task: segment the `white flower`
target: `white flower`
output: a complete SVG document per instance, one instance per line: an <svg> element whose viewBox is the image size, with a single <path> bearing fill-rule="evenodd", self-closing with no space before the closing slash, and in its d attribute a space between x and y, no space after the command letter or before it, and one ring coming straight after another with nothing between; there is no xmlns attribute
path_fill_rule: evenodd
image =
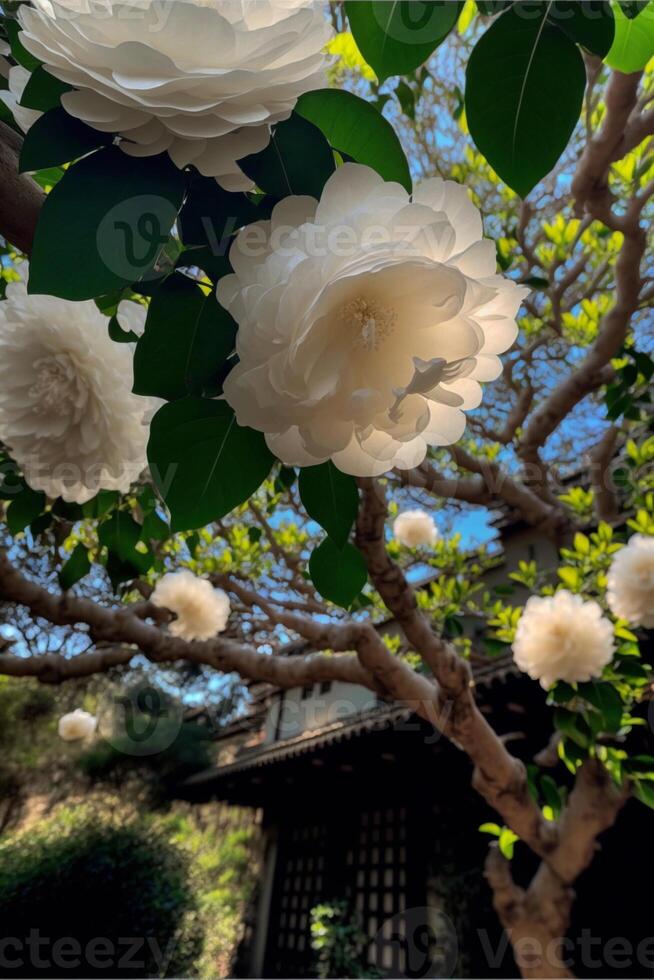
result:
<svg viewBox="0 0 654 980"><path fill-rule="evenodd" d="M224 383L225 398L234 408L239 423L264 431L270 449L288 465L312 465L331 458L340 470L358 476L379 475L394 467L409 469L423 461L428 445L448 445L460 439L465 427L464 410L478 406L483 396L479 382L497 377L502 367L496 355L510 347L518 333L514 318L526 290L497 274L494 243L482 239L481 217L462 185L434 178L417 187L412 199L398 183L386 182L368 167L348 163L338 168L326 184L319 204L311 197L288 197L275 207L271 221L253 224L240 232L229 254L234 272L218 284L218 298L238 322L237 348L240 361Z"/></svg>
<svg viewBox="0 0 654 980"><path fill-rule="evenodd" d="M16 123L25 133L35 121L43 114L39 111L23 107L19 104L31 73L22 66L14 66L9 68L8 79L9 89L0 91L0 99L7 107L12 114Z"/></svg>
<svg viewBox="0 0 654 980"><path fill-rule="evenodd" d="M96 717L84 710L78 708L71 712L64 715L59 719L58 726L58 733L61 738L66 741L71 741L82 740L88 738L95 732L97 725L97 721Z"/></svg>
<svg viewBox="0 0 654 980"><path fill-rule="evenodd" d="M147 466L146 451L149 430L145 420L153 408L152 400L132 395L133 361L131 345L114 343L108 336L108 321L92 301L74 302L43 295L28 295L23 282L8 284L5 301L0 303L0 438L22 469L27 483L33 488L68 501L82 503L92 498L100 489L126 491ZM131 325L145 321L146 308L132 302L122 305L118 317Z"/></svg>
<svg viewBox="0 0 654 980"><path fill-rule="evenodd" d="M225 630L230 612L230 600L224 591L214 588L209 581L199 578L186 568L177 572L165 574L158 582L150 600L156 605L167 609L176 614L178 618L171 623L169 628L171 633L186 640L206 640Z"/></svg>
<svg viewBox="0 0 654 980"><path fill-rule="evenodd" d="M629 540L628 544L615 555L608 573L607 596L608 605L615 616L625 620L634 626L642 626L649 629L654 628L654 538L636 534Z"/></svg>
<svg viewBox="0 0 654 980"><path fill-rule="evenodd" d="M393 525L393 533L395 538L406 547L415 548L422 545L432 546L437 542L438 532L433 517L421 510L410 510L399 514L396 518Z"/></svg>
<svg viewBox="0 0 654 980"><path fill-rule="evenodd" d="M559 680L571 683L586 681L600 676L605 665L611 661L614 650L613 625L603 614L600 606L595 601L584 601L580 596L561 589L552 597L531 597L527 602L517 627L513 648L514 660L519 668L547 688Z"/></svg>
<svg viewBox="0 0 654 980"><path fill-rule="evenodd" d="M150 0L34 0L33 6L21 5L22 44L57 78L75 88L61 97L62 106L72 115L101 131L121 134L123 150L135 156L147 156L167 151L178 168L193 164L203 175L216 177L227 190L251 189L252 183L241 171L236 161L263 149L270 140L270 126L289 117L301 93L325 86L323 49L331 34L323 5L312 0L175 0L157 3Z"/></svg>

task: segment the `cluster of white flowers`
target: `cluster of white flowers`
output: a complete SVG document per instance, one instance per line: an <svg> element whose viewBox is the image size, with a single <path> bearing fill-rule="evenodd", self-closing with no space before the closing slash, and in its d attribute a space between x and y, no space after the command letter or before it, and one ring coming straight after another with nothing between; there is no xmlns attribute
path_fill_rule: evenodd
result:
<svg viewBox="0 0 654 980"><path fill-rule="evenodd" d="M108 335L108 321L92 301L74 303L49 296L29 296L23 281L8 284L5 299L0 305L0 438L22 469L28 485L55 498L60 496L66 501L85 503L101 489L127 491L145 468L148 424L155 402L132 394L133 352L130 345L113 343ZM124 302L119 311L121 326L141 333L147 311L138 303Z"/></svg>
<svg viewBox="0 0 654 980"><path fill-rule="evenodd" d="M609 570L607 588L607 602L614 615L635 626L654 628L654 538L636 534L629 540L628 544L617 553Z"/></svg>
<svg viewBox="0 0 654 980"><path fill-rule="evenodd" d="M208 640L225 629L231 611L229 598L224 591L214 588L209 581L196 577L188 568L177 572L167 573L159 580L151 597L153 603L176 614L177 618L170 625L170 632L174 635L186 640Z"/></svg>
<svg viewBox="0 0 654 980"><path fill-rule="evenodd" d="M411 510L400 513L395 519L393 526L393 535L398 542L406 547L413 548L421 546L432 546L437 542L438 532L434 520L429 514L421 510Z"/></svg>
<svg viewBox="0 0 654 980"><path fill-rule="evenodd" d="M253 186L236 162L268 145L271 125L288 118L302 93L325 86L325 46L331 35L323 5L312 0L175 0L156 4L149 0L37 0L20 6L21 42L54 76L74 88L60 99L66 111L100 131L120 134L122 150L137 157L167 152L180 169L192 163L204 175L215 177L226 190L247 190ZM24 80L12 71L11 92L21 93ZM20 124L31 123L22 110Z"/></svg>
<svg viewBox="0 0 654 980"><path fill-rule="evenodd" d="M377 476L396 466L406 470L422 463L428 447L455 443L465 430L465 410L477 407L483 397L479 382L497 378L502 368L497 354L511 346L518 332L514 317L527 290L496 273L495 245L484 238L481 217L464 186L434 178L417 187L412 197L398 183L386 182L369 167L348 163L338 168L326 184L319 203L311 197L288 197L275 207L271 220L241 230L229 254L234 273L220 280L217 297L238 322L237 348L240 361L224 382L225 397L235 410L238 422L264 432L270 449L287 465L312 465L331 459L340 470L358 476Z"/></svg>
<svg viewBox="0 0 654 980"><path fill-rule="evenodd" d="M58 734L65 741L74 741L83 740L91 737L95 731L97 726L97 718L89 712L79 708L71 712L64 715L59 719L58 726Z"/></svg>
<svg viewBox="0 0 654 980"><path fill-rule="evenodd" d="M571 683L587 681L600 676L603 669L612 659L614 651L613 625L604 615L599 604L561 589L552 596L530 598L527 602L517 627L513 648L514 659L519 668L547 688L559 680Z"/></svg>

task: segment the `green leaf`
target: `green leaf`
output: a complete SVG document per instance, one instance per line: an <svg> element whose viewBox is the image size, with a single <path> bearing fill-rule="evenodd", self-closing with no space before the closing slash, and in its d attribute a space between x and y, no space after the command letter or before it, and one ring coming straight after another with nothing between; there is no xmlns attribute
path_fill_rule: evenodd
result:
<svg viewBox="0 0 654 980"><path fill-rule="evenodd" d="M141 533L141 540L147 542L151 540L161 541L166 540L170 535L170 529L167 523L163 520L153 511L145 516Z"/></svg>
<svg viewBox="0 0 654 980"><path fill-rule="evenodd" d="M41 64L35 69L27 83L20 100L20 106L44 112L59 106L61 97L65 93L72 90L70 86L51 75Z"/></svg>
<svg viewBox="0 0 654 980"><path fill-rule="evenodd" d="M624 708L621 698L616 689L609 682L591 681L578 684L578 694L599 711L602 716L607 731L614 732L619 729Z"/></svg>
<svg viewBox="0 0 654 980"><path fill-rule="evenodd" d="M319 593L326 599L347 609L362 590L367 580L367 570L364 558L354 546L348 543L341 549L330 538L326 538L312 553L309 563L309 572L314 585Z"/></svg>
<svg viewBox="0 0 654 980"><path fill-rule="evenodd" d="M20 36L21 32L17 21L9 18L3 17L4 26L8 37L12 56L17 63L31 72L37 69L41 64L39 60L26 50L22 43Z"/></svg>
<svg viewBox="0 0 654 980"><path fill-rule="evenodd" d="M304 94L297 103L296 112L316 125L324 134L332 147L357 162L372 167L385 180L398 182L408 190L412 189L411 177L406 157L393 127L371 104L347 91L333 89L323 89Z"/></svg>
<svg viewBox="0 0 654 980"><path fill-rule="evenodd" d="M548 694L548 703L565 704L574 698L577 694L576 689L572 687L569 683L562 681L558 681Z"/></svg>
<svg viewBox="0 0 654 980"><path fill-rule="evenodd" d="M44 493L34 490L26 486L19 495L15 497L9 505L6 512L6 523L11 533L16 534L22 531L36 519L43 511L46 505L46 498Z"/></svg>
<svg viewBox="0 0 654 980"><path fill-rule="evenodd" d="M115 315L110 318L108 326L108 333L111 340L117 343L136 343L139 339L138 335L131 331L126 331L122 328L116 315Z"/></svg>
<svg viewBox="0 0 654 980"><path fill-rule="evenodd" d="M503 11L512 5L513 0L477 0L477 6L480 12L481 13L486 16L492 16Z"/></svg>
<svg viewBox="0 0 654 980"><path fill-rule="evenodd" d="M106 147L72 165L44 202L37 226L30 268L29 293L43 293L71 300L83 300L107 293L150 274L174 223L184 194L185 178L166 155L142 159L129 157L116 147Z"/></svg>
<svg viewBox="0 0 654 980"><path fill-rule="evenodd" d="M502 829L498 824L491 822L486 822L479 826L478 830L483 833L487 833L493 836L499 837L501 833Z"/></svg>
<svg viewBox="0 0 654 980"><path fill-rule="evenodd" d="M550 4L517 3L492 24L476 45L468 62L466 88L466 112L470 132L477 146L504 182L523 197L553 168L565 148L579 118L586 81L584 63L579 49L565 33L544 22Z"/></svg>
<svg viewBox="0 0 654 980"><path fill-rule="evenodd" d="M59 582L61 587L64 591L69 589L89 573L91 565L86 547L80 542L75 548L69 558L59 572Z"/></svg>
<svg viewBox="0 0 654 980"><path fill-rule="evenodd" d="M237 229L265 215L260 214L260 208L243 193L231 193L223 190L213 178L206 178L198 175L193 177L189 193L179 216L179 224L181 237L185 245L208 246L216 257L225 255L229 247L231 237Z"/></svg>
<svg viewBox="0 0 654 980"><path fill-rule="evenodd" d="M561 793L556 783L552 777L544 773L540 780L541 786L545 800L552 810L557 818L562 808L562 802Z"/></svg>
<svg viewBox="0 0 654 980"><path fill-rule="evenodd" d="M554 713L554 723L556 728L563 733L577 745L583 748L587 747L589 743L590 729L580 714L563 709L557 708Z"/></svg>
<svg viewBox="0 0 654 980"><path fill-rule="evenodd" d="M309 195L319 199L325 183L335 169L335 161L329 145L320 129L301 115L294 112L290 118L275 127L269 144L262 152L248 156L239 162L242 169L262 190L280 198L290 195Z"/></svg>
<svg viewBox="0 0 654 980"><path fill-rule="evenodd" d="M605 0L556 0L550 7L548 21L561 29L574 41L602 59L606 56L613 42L615 33L615 22L610 3Z"/></svg>
<svg viewBox="0 0 654 980"><path fill-rule="evenodd" d="M230 314L219 305L213 290L208 296L192 279L176 272L164 282L154 295L149 307L144 332L137 344L134 359L134 393L141 395L155 396L170 400L182 398L191 393L201 393L205 384L215 377L234 348L237 327Z"/></svg>
<svg viewBox="0 0 654 980"><path fill-rule="evenodd" d="M579 569L572 567L562 567L557 570L557 573L562 582L570 589L576 591L580 586L582 581L582 577Z"/></svg>
<svg viewBox="0 0 654 980"><path fill-rule="evenodd" d="M154 480L172 515L172 531L198 529L221 518L252 495L268 475L274 459L261 433L237 425L232 409L224 402L191 397L162 406L151 422L148 456Z"/></svg>
<svg viewBox="0 0 654 980"><path fill-rule="evenodd" d="M501 852L507 860L512 860L514 853L514 847L519 838L513 831L508 828L503 828L499 837L498 845Z"/></svg>
<svg viewBox="0 0 654 980"><path fill-rule="evenodd" d="M98 539L100 544L116 554L120 559L127 561L131 559L136 545L140 538L141 528L127 511L116 510L109 519L101 524L98 529Z"/></svg>
<svg viewBox="0 0 654 980"><path fill-rule="evenodd" d="M606 64L613 68L625 73L631 73L642 70L654 55L654 2L649 2L637 17L627 17L619 5L614 5L613 9L615 20L615 36L612 46L605 59Z"/></svg>
<svg viewBox="0 0 654 980"><path fill-rule="evenodd" d="M330 460L320 465L303 468L299 476L299 491L302 502L309 516L320 525L339 548L344 546L348 538L358 511L359 497L356 482L354 478L338 470Z"/></svg>
<svg viewBox="0 0 654 980"><path fill-rule="evenodd" d="M645 8L647 6L648 0L617 0L619 6L621 10L627 18L632 19L638 16Z"/></svg>
<svg viewBox="0 0 654 980"><path fill-rule="evenodd" d="M408 74L420 67L454 27L460 13L461 3L450 0L356 0L346 0L345 7L353 36L367 63L373 68L381 84L392 75Z"/></svg>
<svg viewBox="0 0 654 980"><path fill-rule="evenodd" d="M634 795L643 803L654 810L654 786L651 785L645 782L633 780L633 787Z"/></svg>
<svg viewBox="0 0 654 980"><path fill-rule="evenodd" d="M44 113L30 128L26 134L20 157L20 172L34 171L57 166L82 157L101 146L106 146L112 142L112 135L98 132L70 115L61 106Z"/></svg>

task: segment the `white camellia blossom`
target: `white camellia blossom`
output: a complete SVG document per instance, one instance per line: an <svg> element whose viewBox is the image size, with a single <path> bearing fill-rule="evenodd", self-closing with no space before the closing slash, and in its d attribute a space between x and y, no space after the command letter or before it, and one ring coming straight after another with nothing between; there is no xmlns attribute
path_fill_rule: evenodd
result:
<svg viewBox="0 0 654 980"><path fill-rule="evenodd" d="M192 163L203 175L215 177L226 190L247 190L253 186L236 162L268 145L271 125L288 118L301 94L324 86L325 46L332 33L325 16L324 5L313 0L175 0L157 3L150 0L35 0L20 7L21 39L26 49L41 61L50 73L75 89L62 95L61 103L68 112L98 130L122 135L121 148L135 156L150 156L166 151L180 169Z"/></svg>
<svg viewBox="0 0 654 980"><path fill-rule="evenodd" d="M517 627L513 648L514 660L519 668L547 688L559 680L571 683L587 681L600 676L604 667L611 661L614 651L613 625L604 615L599 603L561 589L554 596L531 597L527 602Z"/></svg>
<svg viewBox="0 0 654 980"><path fill-rule="evenodd" d="M650 629L654 628L654 538L636 533L629 541L614 557L608 574L607 593L607 600L609 607L615 616L625 620L632 625Z"/></svg>
<svg viewBox="0 0 654 980"><path fill-rule="evenodd" d="M438 532L433 518L423 510L411 510L400 513L396 518L393 524L393 534L396 540L406 547L415 548L421 546L434 546L438 537Z"/></svg>
<svg viewBox="0 0 654 980"><path fill-rule="evenodd" d="M169 629L172 634L186 640L208 640L225 629L231 609L229 597L223 590L214 588L209 581L198 577L186 568L177 572L167 573L159 580L151 597L151 601L156 605L167 609L177 615L177 619L170 624Z"/></svg>
<svg viewBox="0 0 654 980"><path fill-rule="evenodd" d="M156 401L132 394L133 372L133 351L131 345L114 343L108 336L108 320L91 301L73 302L44 295L28 295L24 281L8 284L5 299L0 305L0 437L32 488L71 502L84 503L102 489L126 492L147 466L146 449L149 431L148 423ZM119 325L140 334L143 328L147 310L137 302L125 301L118 310Z"/></svg>
<svg viewBox="0 0 654 980"><path fill-rule="evenodd" d="M377 476L395 467L406 469L420 465L429 447L455 443L465 431L465 410L479 406L483 394L479 382L497 378L502 368L497 354L511 346L517 335L515 316L527 290L496 273L495 245L482 237L482 221L465 188L452 181L429 179L416 188L412 198L398 183L386 182L369 167L348 163L338 168L324 186L320 203L307 196L288 197L275 207L270 221L252 224L239 233L229 253L234 272L218 284L217 297L238 322L237 349L240 361L225 380L224 393L240 424L264 431L269 448L287 465L310 466L331 459L340 470L358 476Z"/></svg>
<svg viewBox="0 0 654 980"><path fill-rule="evenodd" d="M58 726L58 733L61 738L66 741L74 741L86 739L92 736L96 729L97 725L97 720L95 716L88 712L79 708L71 712L64 715L59 719Z"/></svg>
<svg viewBox="0 0 654 980"><path fill-rule="evenodd" d="M42 114L42 112L24 107L19 104L22 98L24 90L30 77L30 72L22 66L11 66L8 72L8 90L0 90L0 101L4 102L11 113L15 121L25 133Z"/></svg>

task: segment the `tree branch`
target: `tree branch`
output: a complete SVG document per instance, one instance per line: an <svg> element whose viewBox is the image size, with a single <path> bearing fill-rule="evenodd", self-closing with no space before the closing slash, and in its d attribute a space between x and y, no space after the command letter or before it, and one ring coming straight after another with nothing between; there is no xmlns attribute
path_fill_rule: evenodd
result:
<svg viewBox="0 0 654 980"><path fill-rule="evenodd" d="M32 178L19 172L19 160L23 139L4 123L0 122L0 235L25 254L30 255L39 214L45 198L45 194Z"/></svg>

